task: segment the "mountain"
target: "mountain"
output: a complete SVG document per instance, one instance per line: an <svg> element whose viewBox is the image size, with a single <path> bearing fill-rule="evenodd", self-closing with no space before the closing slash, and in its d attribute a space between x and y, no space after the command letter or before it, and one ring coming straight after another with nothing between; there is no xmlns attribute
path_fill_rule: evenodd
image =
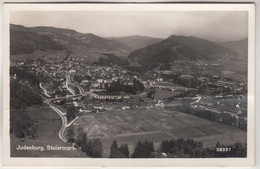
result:
<svg viewBox="0 0 260 169"><path fill-rule="evenodd" d="M231 50L235 51L237 53L241 56L243 57L247 57L248 53L248 38L244 39L236 41L231 41L219 43L223 46L230 49Z"/></svg>
<svg viewBox="0 0 260 169"><path fill-rule="evenodd" d="M37 32L30 28L27 28L23 26L17 25L10 25L10 54L13 55L21 54L26 53L31 53L36 50L38 49L41 50L51 49L56 50L64 50L65 48L64 46L57 42L51 39L50 37L43 35L38 34Z"/></svg>
<svg viewBox="0 0 260 169"><path fill-rule="evenodd" d="M50 27L32 27L30 28L19 25L12 25L11 23L10 30L10 36L11 44L10 49L11 54L16 54L31 53L36 50L46 50L50 49L55 50L67 50L71 51L72 55L79 56L84 56L86 57L91 56L93 57L102 55L102 53L113 53L120 56L129 54L130 48L126 45L117 41L104 38L98 36L90 33L86 34L80 33L73 30Z"/></svg>
<svg viewBox="0 0 260 169"><path fill-rule="evenodd" d="M130 47L133 50L140 49L148 46L159 42L163 40L164 39L159 38L155 38L146 36L127 36L125 37L113 37L108 39L119 41L117 42L119 42L123 43Z"/></svg>
<svg viewBox="0 0 260 169"><path fill-rule="evenodd" d="M140 64L156 62L163 63L168 63L173 62L177 60L213 60L237 55L236 53L229 49L210 41L191 36L177 36L173 35L160 42L141 49L136 50L130 53L128 57L132 62L136 62Z"/></svg>

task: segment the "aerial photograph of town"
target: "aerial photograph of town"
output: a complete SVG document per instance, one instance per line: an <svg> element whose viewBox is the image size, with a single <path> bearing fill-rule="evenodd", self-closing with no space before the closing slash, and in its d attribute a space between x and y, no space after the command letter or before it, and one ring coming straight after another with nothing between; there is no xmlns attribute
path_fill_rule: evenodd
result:
<svg viewBox="0 0 260 169"><path fill-rule="evenodd" d="M139 11L132 12L118 11L52 11L48 12L36 11L14 11L10 16L10 120L10 146L11 157L61 157L94 158L204 158L247 157L248 77L248 12L228 11L211 12L203 11Z"/></svg>

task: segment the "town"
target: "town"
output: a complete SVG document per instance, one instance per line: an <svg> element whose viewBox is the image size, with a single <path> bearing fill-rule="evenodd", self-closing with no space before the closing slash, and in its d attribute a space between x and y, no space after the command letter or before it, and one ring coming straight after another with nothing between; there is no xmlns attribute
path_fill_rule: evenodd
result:
<svg viewBox="0 0 260 169"><path fill-rule="evenodd" d="M160 109L177 110L214 121L237 127L246 131L247 121L247 85L245 76L238 77L234 76L234 72L221 70L220 65L215 63L210 64L186 61L170 65L170 69L164 70L164 66L142 73L137 72L130 70L126 66L108 65L100 65L97 63L90 63L82 58L73 58L68 56L64 58L60 57L52 57L28 61L12 61L11 66L19 69L23 69L38 76L42 80L39 85L39 91L44 97L48 103L54 107L61 107L68 111L68 107L75 107L71 113L62 112L68 124L71 124L81 116L90 113L107 113L118 110L118 111L146 109ZM141 67L140 65L132 62L131 66ZM16 80L16 74L11 74L12 79ZM61 136L63 140L67 140L65 136ZM205 68L207 73L204 73Z"/></svg>
<svg viewBox="0 0 260 169"><path fill-rule="evenodd" d="M8 70L9 80L6 82L10 89L8 94L10 103L8 109L10 117L10 151L11 157L69 157L102 158L205 158L228 157L247 157L248 132L251 128L248 122L252 120L248 102L251 98L251 88L249 72L249 46L252 40L248 31L248 12L223 11L212 13L214 17L210 17L203 12L185 11L167 11L163 12L155 10L150 12L94 11L69 12L65 15L74 17L68 18L55 19L57 15L45 18L43 24L40 18L34 21L33 26L21 21L20 17L27 18L38 15L32 13L25 16L23 12L18 12L10 23L10 45ZM19 145L23 147L45 147L49 145L55 147L74 147L73 151L19 151L15 148ZM231 23L239 22L239 26L233 27ZM222 31L244 28L240 31ZM186 19L181 17L188 15Z"/></svg>

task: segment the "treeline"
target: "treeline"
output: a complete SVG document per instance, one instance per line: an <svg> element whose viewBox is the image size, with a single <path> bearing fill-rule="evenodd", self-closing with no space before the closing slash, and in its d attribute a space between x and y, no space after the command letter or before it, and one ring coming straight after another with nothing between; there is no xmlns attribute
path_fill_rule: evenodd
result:
<svg viewBox="0 0 260 169"><path fill-rule="evenodd" d="M101 65L105 66L110 65L118 65L122 66L129 65L129 61L127 59L116 56L112 54L103 54L107 57L103 58L100 58L98 64Z"/></svg>
<svg viewBox="0 0 260 169"><path fill-rule="evenodd" d="M155 151L153 142L151 141L150 141L144 140L146 141L139 141L135 146L134 151L131 157L134 158L153 158L153 152Z"/></svg>
<svg viewBox="0 0 260 169"><path fill-rule="evenodd" d="M161 64L159 69L162 70L170 70L172 66L172 64L168 63L164 63L166 64Z"/></svg>
<svg viewBox="0 0 260 169"><path fill-rule="evenodd" d="M145 87L144 86L140 80L136 79L133 80L133 85L127 85L122 82L121 79L117 79L119 80L115 80L108 86L109 85L105 85L106 92L109 94L117 94L121 92L129 93L134 94L138 93L136 92L144 91Z"/></svg>
<svg viewBox="0 0 260 169"><path fill-rule="evenodd" d="M127 69L130 71L139 73L143 73L148 71L151 70L148 66L141 66L137 65L139 66L129 65L131 66L126 66L126 70Z"/></svg>
<svg viewBox="0 0 260 169"><path fill-rule="evenodd" d="M117 142L118 141L114 140L111 146L110 153L109 159L110 158L129 158L129 151L128 146L127 144L123 144L119 147L118 148Z"/></svg>
<svg viewBox="0 0 260 169"><path fill-rule="evenodd" d="M12 76L16 75L16 79L20 80L27 81L32 85L34 86L38 86L39 84L39 77L38 77L34 74L27 71L23 69L21 69L17 67L10 67L10 75Z"/></svg>
<svg viewBox="0 0 260 169"><path fill-rule="evenodd" d="M88 139L87 141L87 135L86 137L86 144L84 144L82 148L83 152L86 152L86 155L93 158L102 158L103 150L102 143L100 139L101 138Z"/></svg>
<svg viewBox="0 0 260 169"><path fill-rule="evenodd" d="M20 83L16 80L11 80L10 83L10 108L13 109L25 109L33 105L41 105L42 103L42 99L38 93L36 87L32 86L29 86L29 84L24 84Z"/></svg>
<svg viewBox="0 0 260 169"><path fill-rule="evenodd" d="M75 119L79 112L78 108L74 107L75 106L71 106L67 108L67 114L66 115L68 123L69 122Z"/></svg>
<svg viewBox="0 0 260 169"><path fill-rule="evenodd" d="M187 140L180 138L182 139L174 139L162 141L161 145L160 146L159 151L155 152L154 155L156 157L179 158L206 158L215 157L215 155L211 154L211 151L214 151L214 149L207 149L209 148L203 149L203 144L202 142L198 142L191 139L187 139Z"/></svg>
<svg viewBox="0 0 260 169"><path fill-rule="evenodd" d="M197 108L198 109L193 108L189 105L184 105L180 106L177 106L173 108L173 109L189 114L204 118L209 120L219 122L227 125L234 126L235 126L244 131L247 131L247 120L242 117L236 118L230 114L228 113L219 113L209 110L205 109L201 109Z"/></svg>
<svg viewBox="0 0 260 169"><path fill-rule="evenodd" d="M195 153L197 153L202 149L203 143L201 142L197 142L193 140L189 139L186 140L182 139L176 139L178 140L173 139L172 140L168 140L162 141L161 146L161 152L162 152L173 155L175 154L179 155L188 154L191 156L196 156L199 155Z"/></svg>
<svg viewBox="0 0 260 169"><path fill-rule="evenodd" d="M16 79L11 79L10 82L10 134L14 134L16 137L21 138L28 136L31 138L33 138L37 137L37 129L35 123L35 121L29 116L27 108L34 105L42 105L43 100L42 99L37 91L38 86L38 81L35 75L20 69L14 67L10 69L10 74L12 75L16 74Z"/></svg>
<svg viewBox="0 0 260 169"><path fill-rule="evenodd" d="M160 67L160 63L156 62L151 62L153 63L149 62L145 62L145 61L140 64L142 65L132 65L126 66L126 70L127 69L134 72L140 73L144 73L148 71L153 70L155 68L156 68Z"/></svg>
<svg viewBox="0 0 260 169"><path fill-rule="evenodd" d="M131 155L127 144L122 144L119 146L116 140L113 140L112 145L111 143L109 158L205 158L228 157L247 157L247 144L238 143L231 145L226 146L221 144L217 142L215 147L209 148L203 148L203 142L197 141L191 139L187 139L179 138L180 139L163 140L160 144L159 148L157 149L154 148L154 142L146 140L137 142L134 147L133 153ZM70 127L72 132L68 139L70 143L74 143L80 147L83 152L86 152L87 156L95 158L99 158L103 157L103 149L101 140L98 138L88 139L86 132L84 132L82 128L77 128L74 136L74 128Z"/></svg>
<svg viewBox="0 0 260 169"><path fill-rule="evenodd" d="M152 141L139 141L135 146L133 154L129 157L134 158L206 158L227 157L247 157L247 144L238 143L229 146L221 145L218 141L214 148L203 148L203 143L195 141L191 139L186 139L179 138L181 139L176 139L166 140L162 141L159 148L155 151L154 145ZM114 140L111 146L110 158L128 158L129 152L128 147L124 148L119 148L125 146L123 144L117 149L117 142Z"/></svg>
<svg viewBox="0 0 260 169"><path fill-rule="evenodd" d="M85 152L88 157L95 158L102 158L103 150L102 142L101 142L100 138L89 139L87 136L87 135L83 130L82 128L77 128L76 134L74 134L74 129L72 126L68 128L67 133L68 142L70 143L74 143L80 147L83 152Z"/></svg>
<svg viewBox="0 0 260 169"><path fill-rule="evenodd" d="M29 115L27 110L17 109L10 109L10 132L11 136L13 133L15 137L20 138L24 138L27 136L32 139L35 139L37 136L37 128L35 124L35 122Z"/></svg>
<svg viewBox="0 0 260 169"><path fill-rule="evenodd" d="M174 74L163 74L163 79L165 79L165 81L169 81L170 80L174 82L175 83L180 84L187 87L191 88L195 88L199 86L200 84L201 86L201 81L197 79L199 78L195 76L194 77L190 77L184 78L186 77L181 77L181 73L176 73Z"/></svg>

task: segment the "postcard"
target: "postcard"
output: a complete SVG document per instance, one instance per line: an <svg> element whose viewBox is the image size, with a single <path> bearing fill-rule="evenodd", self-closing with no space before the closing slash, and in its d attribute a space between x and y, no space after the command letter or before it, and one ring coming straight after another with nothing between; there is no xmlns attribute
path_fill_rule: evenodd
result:
<svg viewBox="0 0 260 169"><path fill-rule="evenodd" d="M161 167L210 166L217 167L224 166L233 167L254 165L255 65L255 11L254 4L151 4L127 3L121 4L89 3L75 4L66 3L60 4L27 4L5 3L4 10L3 96L3 166L100 167Z"/></svg>

